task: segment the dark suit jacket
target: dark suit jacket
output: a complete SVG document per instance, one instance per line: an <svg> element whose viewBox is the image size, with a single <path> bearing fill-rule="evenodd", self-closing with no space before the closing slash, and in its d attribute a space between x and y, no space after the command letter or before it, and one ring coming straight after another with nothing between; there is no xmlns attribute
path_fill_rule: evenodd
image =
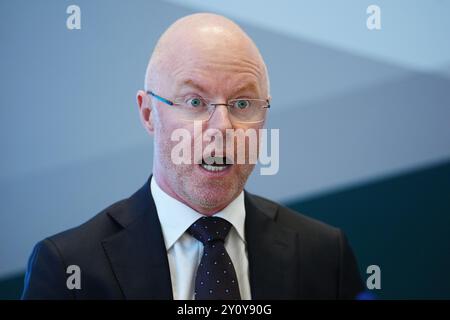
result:
<svg viewBox="0 0 450 320"><path fill-rule="evenodd" d="M27 299L172 299L172 287L166 250L156 209L150 190L150 178L146 184L129 198L118 202L105 209L90 220L80 226L50 237L38 243L31 254L25 280L25 286L22 298ZM344 235L340 230L314 220L271 201L245 192L245 204L246 212L245 229L248 253L251 294L253 299L353 299L363 288L355 259ZM81 270L81 289L69 290L65 283L69 276L66 272L68 265L78 265Z"/></svg>

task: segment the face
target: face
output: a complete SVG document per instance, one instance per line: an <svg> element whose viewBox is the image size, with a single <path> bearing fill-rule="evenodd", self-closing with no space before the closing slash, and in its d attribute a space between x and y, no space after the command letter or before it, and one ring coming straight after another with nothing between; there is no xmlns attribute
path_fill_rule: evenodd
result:
<svg viewBox="0 0 450 320"><path fill-rule="evenodd" d="M201 121L201 130L194 130L194 121L181 119L172 107L140 92L137 96L143 122L154 136L154 161L153 174L159 186L170 195L201 213L209 215L221 210L239 195L254 167L249 161L249 140L246 139L244 158L246 159L245 164L228 164L224 170L211 172L201 165L203 155L195 151L195 139L201 141L203 151L211 142L202 140L202 134L209 129L217 130L225 138L230 129L261 129L265 122L252 123L232 122L226 106L217 106L208 121ZM234 42L232 47L223 42L215 43L210 40L203 42L198 39L196 43L189 43L181 56L174 57L163 69L170 71L158 76L157 89L149 88L161 96L170 100L195 96L206 98L215 103L225 103L230 99L242 98L267 99L268 95L262 67L245 46ZM172 159L172 150L180 142L171 140L172 132L181 128L190 132L191 158L190 164L175 164ZM238 145L236 136L234 136L234 150L232 150L235 162L238 157ZM225 145L223 145L223 155L225 155ZM259 150L259 137L257 143Z"/></svg>

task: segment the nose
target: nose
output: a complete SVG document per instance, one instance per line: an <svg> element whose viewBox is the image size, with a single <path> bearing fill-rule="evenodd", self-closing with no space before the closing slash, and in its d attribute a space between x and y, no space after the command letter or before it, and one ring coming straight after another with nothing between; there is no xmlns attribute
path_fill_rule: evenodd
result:
<svg viewBox="0 0 450 320"><path fill-rule="evenodd" d="M215 105L213 112L208 122L208 127L223 131L226 129L230 129L233 128L229 115L228 107L226 105L218 104L219 105Z"/></svg>

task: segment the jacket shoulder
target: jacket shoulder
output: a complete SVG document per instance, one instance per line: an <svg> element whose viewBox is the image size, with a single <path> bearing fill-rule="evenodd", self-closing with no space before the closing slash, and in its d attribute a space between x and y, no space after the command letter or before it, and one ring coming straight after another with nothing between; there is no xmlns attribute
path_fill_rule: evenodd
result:
<svg viewBox="0 0 450 320"><path fill-rule="evenodd" d="M76 299L78 295L83 296L87 294L93 297L120 297L120 291L101 285L103 279L104 283L109 283L113 277L102 247L102 240L120 230L120 225L108 215L112 212L120 213L127 204L122 200L106 208L89 220L79 226L46 238L36 244L29 259L24 285L22 299ZM83 289L78 292L68 290L66 282L67 278L67 268L72 265L78 266L83 274Z"/></svg>
<svg viewBox="0 0 450 320"><path fill-rule="evenodd" d="M62 251L65 252L71 248L77 248L78 250L87 251L95 243L99 243L104 239L112 235L121 230L121 226L111 217L111 214L120 214L120 212L125 210L127 205L127 198L116 202L101 211L87 221L78 226L53 235L45 239L51 242Z"/></svg>
<svg viewBox="0 0 450 320"><path fill-rule="evenodd" d="M319 236L332 238L335 240L340 233L340 229L308 216L300 212L291 209L281 204L261 196L250 194L256 204L264 213L273 212L275 222L281 226L303 234Z"/></svg>
<svg viewBox="0 0 450 320"><path fill-rule="evenodd" d="M270 217L283 230L291 230L298 235L297 247L300 264L299 268L302 272L302 296L314 299L337 299L353 299L364 290L355 256L344 233L339 229L281 205L275 202L259 196L253 196L253 203L257 204L261 211Z"/></svg>

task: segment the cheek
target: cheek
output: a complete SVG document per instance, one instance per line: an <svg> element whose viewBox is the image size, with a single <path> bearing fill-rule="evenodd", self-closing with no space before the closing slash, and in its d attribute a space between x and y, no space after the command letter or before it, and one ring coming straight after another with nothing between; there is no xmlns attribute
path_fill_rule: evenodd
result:
<svg viewBox="0 0 450 320"><path fill-rule="evenodd" d="M241 180L246 180L253 170L255 166L255 164L246 164L242 165L237 165L237 174Z"/></svg>
<svg viewBox="0 0 450 320"><path fill-rule="evenodd" d="M177 123L169 123L158 127L155 133L155 144L158 151L157 156L162 166L170 170L174 173L182 173L186 175L189 171L192 171L192 165L186 164L179 164L172 160L172 153L181 149L186 150L182 146L186 145L191 149L190 153L191 157L190 162L193 163L193 142L190 138L192 132L189 137L181 137L178 133L174 135L174 130L181 129L185 132L191 132L188 128L183 128Z"/></svg>
<svg viewBox="0 0 450 320"><path fill-rule="evenodd" d="M170 165L170 157L172 148L172 144L174 144L177 142L172 141L171 138L173 130L167 126L163 125L157 125L155 128L155 137L154 141L155 145L155 150L158 156L162 161L164 166Z"/></svg>

